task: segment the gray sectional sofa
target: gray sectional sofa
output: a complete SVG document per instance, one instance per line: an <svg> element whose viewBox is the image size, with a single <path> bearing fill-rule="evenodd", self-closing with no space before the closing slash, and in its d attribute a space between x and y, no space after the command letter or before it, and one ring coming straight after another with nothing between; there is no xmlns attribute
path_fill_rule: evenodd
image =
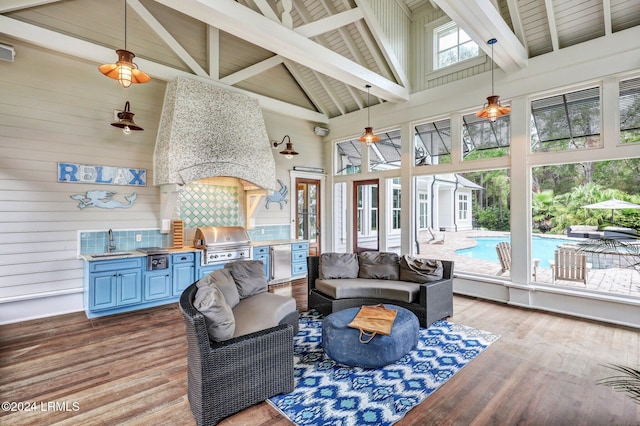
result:
<svg viewBox="0 0 640 426"><path fill-rule="evenodd" d="M307 258L308 267L309 309L314 309L325 315L344 309L381 303L397 305L409 309L418 317L421 327L427 328L435 321L451 316L453 312L453 299L452 282L454 265L452 261L418 258L406 255L400 256L394 253L376 252L364 252L359 254L343 253L324 253L319 256L311 256Z"/></svg>

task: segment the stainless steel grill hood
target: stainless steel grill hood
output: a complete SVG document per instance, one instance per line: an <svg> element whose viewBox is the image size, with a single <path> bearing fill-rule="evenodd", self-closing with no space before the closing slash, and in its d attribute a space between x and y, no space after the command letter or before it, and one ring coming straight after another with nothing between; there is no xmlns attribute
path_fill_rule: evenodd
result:
<svg viewBox="0 0 640 426"><path fill-rule="evenodd" d="M207 227L201 227L197 228L194 238L194 247L199 248L217 248L231 246L245 245L250 243L250 239L245 229L239 226L226 226L222 227L212 226Z"/></svg>
<svg viewBox="0 0 640 426"><path fill-rule="evenodd" d="M162 114L154 152L154 185L177 184L185 184L199 179L222 176L239 178L263 189L277 190L275 174L275 164L261 109L257 100L221 87L215 86L208 82L184 77L180 77L167 84Z"/></svg>

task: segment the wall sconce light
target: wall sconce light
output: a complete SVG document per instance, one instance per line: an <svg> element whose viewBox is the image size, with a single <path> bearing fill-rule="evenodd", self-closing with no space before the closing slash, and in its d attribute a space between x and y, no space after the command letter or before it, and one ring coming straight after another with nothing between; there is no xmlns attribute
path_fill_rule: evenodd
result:
<svg viewBox="0 0 640 426"><path fill-rule="evenodd" d="M476 116L482 118L487 118L491 122L495 122L497 118L510 113L511 109L510 107L502 107L499 100L499 96L494 95L494 77L493 64L494 66L493 57L493 45L497 43L497 39L493 38L487 42L491 47L491 75L492 95L487 98L487 102L482 110L476 113Z"/></svg>
<svg viewBox="0 0 640 426"><path fill-rule="evenodd" d="M369 146L373 143L380 141L380 137L374 134L372 128L370 124L370 91L371 85L366 84L368 85L364 86L367 88L367 107L368 121L367 126L362 136L358 140L364 143Z"/></svg>
<svg viewBox="0 0 640 426"><path fill-rule="evenodd" d="M292 157L299 154L293 148L289 135L285 135L282 140L283 141L279 142L273 141L273 149L275 149L280 145L286 140L288 141L286 144L286 148L282 151L279 153L283 155L288 159L294 158Z"/></svg>
<svg viewBox="0 0 640 426"><path fill-rule="evenodd" d="M117 114L119 121L110 124L115 127L122 128L123 134L127 135L131 133L131 131L141 131L144 129L134 123L133 118L135 114L130 112L130 106L129 101L126 101L124 110Z"/></svg>
<svg viewBox="0 0 640 426"><path fill-rule="evenodd" d="M104 64L98 67L100 72L110 78L117 80L123 88L128 88L133 83L145 83L150 81L151 79L147 74L140 70L133 61L135 54L127 50L126 51L127 41L127 5L125 0L125 23L124 42L125 48L116 50L116 54L118 55L118 61L114 64Z"/></svg>

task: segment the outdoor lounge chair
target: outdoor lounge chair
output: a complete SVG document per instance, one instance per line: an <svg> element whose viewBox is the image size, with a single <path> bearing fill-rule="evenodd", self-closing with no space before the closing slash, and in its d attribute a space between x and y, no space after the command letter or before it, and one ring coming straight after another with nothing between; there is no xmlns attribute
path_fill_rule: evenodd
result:
<svg viewBox="0 0 640 426"><path fill-rule="evenodd" d="M278 394L292 392L294 388L293 349L293 340L294 328L289 324L284 324L236 337L220 342L210 340L204 316L193 305L198 283L194 283L185 289L180 298L179 305L186 329L187 345L187 395L191 410L198 426L206 426L215 425L223 419L244 409Z"/></svg>
<svg viewBox="0 0 640 426"><path fill-rule="evenodd" d="M552 284L555 284L555 280L564 280L582 282L586 285L587 281L588 273L592 266L591 264L586 262L586 254L578 251L575 248L561 247L555 251L554 260L550 260L549 262L552 269Z"/></svg>
<svg viewBox="0 0 640 426"><path fill-rule="evenodd" d="M433 228L427 228L428 233L431 235L431 239L427 242L430 244L444 244L445 240L445 234L436 232Z"/></svg>
<svg viewBox="0 0 640 426"><path fill-rule="evenodd" d="M500 262L501 270L497 275L501 275L506 272L510 271L511 267L511 248L509 242L499 242L496 247L496 251Z"/></svg>

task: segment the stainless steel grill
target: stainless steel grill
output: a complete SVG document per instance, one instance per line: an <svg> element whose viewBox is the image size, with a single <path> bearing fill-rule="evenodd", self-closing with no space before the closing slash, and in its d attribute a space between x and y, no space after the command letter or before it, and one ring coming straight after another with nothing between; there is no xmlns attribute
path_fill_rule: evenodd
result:
<svg viewBox="0 0 640 426"><path fill-rule="evenodd" d="M236 226L224 227L215 227L201 227L196 229L194 240L194 247L204 250L200 260L203 265L209 264L224 263L232 260L249 259L250 255L250 239L246 231L243 227Z"/></svg>

